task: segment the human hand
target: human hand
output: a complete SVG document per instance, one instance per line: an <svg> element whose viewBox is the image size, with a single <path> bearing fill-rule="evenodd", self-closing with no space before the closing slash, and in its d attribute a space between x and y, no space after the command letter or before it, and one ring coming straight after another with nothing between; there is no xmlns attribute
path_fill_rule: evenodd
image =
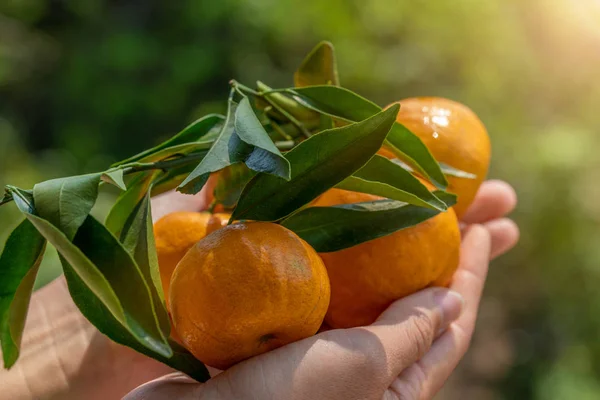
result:
<svg viewBox="0 0 600 400"><path fill-rule="evenodd" d="M200 384L180 374L172 374L144 385L127 395L126 400L175 398L182 399L224 398L247 399L314 399L430 399L440 388L459 362L469 346L490 258L500 255L513 247L518 239L518 229L513 222L502 217L513 209L516 203L516 196L510 186L500 181L487 181L482 187L469 211L464 218L463 239L460 264L450 288L429 288L395 302L371 326L324 332L238 364L204 384Z"/></svg>

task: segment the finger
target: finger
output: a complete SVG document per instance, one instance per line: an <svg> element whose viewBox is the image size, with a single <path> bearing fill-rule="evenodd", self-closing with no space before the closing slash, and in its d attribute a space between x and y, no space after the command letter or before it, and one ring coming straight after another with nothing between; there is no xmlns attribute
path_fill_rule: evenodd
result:
<svg viewBox="0 0 600 400"><path fill-rule="evenodd" d="M388 366L391 379L425 354L429 349L435 337L453 321L457 319L463 310L463 298L457 293L444 288L429 288L416 293L395 302L383 313L374 324L365 328L357 328L369 331L382 347Z"/></svg>
<svg viewBox="0 0 600 400"><path fill-rule="evenodd" d="M201 384L181 373L173 373L146 383L140 386L125 396L122 400L153 400L176 399L184 400L189 399L199 399L196 395L200 389Z"/></svg>
<svg viewBox="0 0 600 400"><path fill-rule="evenodd" d="M505 216L513 210L517 203L517 196L515 191L508 183L498 180L490 180L484 182L481 186L473 202L462 219L462 222L469 224L478 223L482 223Z"/></svg>
<svg viewBox="0 0 600 400"><path fill-rule="evenodd" d="M515 222L507 218L502 218L487 222L483 225L488 231L490 233L492 244L490 257L493 259L505 253L514 247L518 242L520 234L519 229Z"/></svg>
<svg viewBox="0 0 600 400"><path fill-rule="evenodd" d="M461 263L450 288L461 294L465 300L465 309L461 316L455 321L445 333L434 342L430 350L420 360L404 371L393 383L391 389L400 392L409 390L418 392L420 398L432 398L439 390L465 353L469 345L473 331L481 295L488 269L488 264L491 248L490 233L483 227L475 224L467 232L461 248Z"/></svg>

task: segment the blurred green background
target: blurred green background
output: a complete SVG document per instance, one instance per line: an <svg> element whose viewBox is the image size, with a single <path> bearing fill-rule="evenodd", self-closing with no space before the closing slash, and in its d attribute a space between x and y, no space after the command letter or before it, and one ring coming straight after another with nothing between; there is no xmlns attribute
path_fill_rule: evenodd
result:
<svg viewBox="0 0 600 400"><path fill-rule="evenodd" d="M522 230L522 241L514 251L493 263L473 347L439 399L600 399L600 189L593 184L600 178L600 134L600 0L565 0L323 1L227 0L213 1L3 0L0 4L0 185L9 183L27 188L44 179L105 169L108 164L146 148L207 112L224 110L230 77L249 84L260 78L273 86L291 85L291 75L305 53L324 38L336 45L342 84L382 104L414 95L439 95L462 101L475 110L489 129L493 145L492 177L506 179L515 186L521 201L514 215ZM12 205L0 208L0 239L1 243L20 218ZM49 249L39 284L46 282L56 272L57 256ZM102 213L111 202L111 193L102 196L97 212Z"/></svg>

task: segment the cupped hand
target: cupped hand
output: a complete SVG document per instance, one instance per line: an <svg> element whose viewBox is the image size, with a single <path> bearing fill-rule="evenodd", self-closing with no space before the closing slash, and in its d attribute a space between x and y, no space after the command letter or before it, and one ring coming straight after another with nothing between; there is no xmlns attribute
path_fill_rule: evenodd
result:
<svg viewBox="0 0 600 400"><path fill-rule="evenodd" d="M360 399L430 399L441 387L466 352L473 332L479 303L490 259L506 252L517 243L519 232L517 226L505 217L516 206L516 195L509 185L500 181L487 181L482 186L472 206L463 219L463 238L460 264L450 288L429 288L395 302L370 326L348 329L330 330L245 361L216 376L204 384L200 384L180 374L173 374L145 384L129 394L127 400L146 399Z"/></svg>

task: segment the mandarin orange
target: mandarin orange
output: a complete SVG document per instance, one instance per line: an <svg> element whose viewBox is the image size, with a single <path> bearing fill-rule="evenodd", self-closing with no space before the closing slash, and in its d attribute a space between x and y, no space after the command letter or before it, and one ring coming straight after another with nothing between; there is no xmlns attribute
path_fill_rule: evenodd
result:
<svg viewBox="0 0 600 400"><path fill-rule="evenodd" d="M444 286L449 283L459 261L460 234L458 222L455 213L450 209L413 227L407 228L386 236L335 252L319 253L328 271L331 287L331 298L325 321L331 328L347 328L371 324L392 302L429 286ZM382 198L376 196L337 189L330 189L314 202L313 206L330 206L360 202L374 201Z"/></svg>
<svg viewBox="0 0 600 400"><path fill-rule="evenodd" d="M197 243L178 264L171 282L170 301L174 327L184 346L201 361L216 368L224 369L243 360L315 334L321 325L329 303L330 289L327 273L322 261L314 249L292 232L278 224L262 222L239 222L214 232Z"/></svg>
<svg viewBox="0 0 600 400"><path fill-rule="evenodd" d="M187 252L191 248L200 240L213 231L225 226L230 218L229 214L222 213L212 214L208 212L198 212L180 211L168 214L159 219L154 225L154 233L162 286L166 302L168 307L169 301L169 295L170 281L175 268L179 262Z"/></svg>
<svg viewBox="0 0 600 400"><path fill-rule="evenodd" d="M485 127L481 121L471 109L461 103L438 97L421 97L399 100L400 110L397 117L397 121L405 126L419 137L429 149L436 160L459 170L476 175L475 179L466 178L448 175L448 191L457 194L458 202L453 208L459 218L463 216L476 195L477 191L487 174L490 162L491 150L490 140ZM392 152L384 148L378 153L389 158L395 158Z"/></svg>

